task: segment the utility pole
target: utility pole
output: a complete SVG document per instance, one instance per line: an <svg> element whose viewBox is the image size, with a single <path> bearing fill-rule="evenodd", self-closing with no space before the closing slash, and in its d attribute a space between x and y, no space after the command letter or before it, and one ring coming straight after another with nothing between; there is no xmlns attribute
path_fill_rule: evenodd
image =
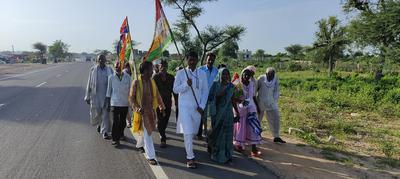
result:
<svg viewBox="0 0 400 179"><path fill-rule="evenodd" d="M13 56L15 53L14 49L14 45L12 45L12 52Z"/></svg>

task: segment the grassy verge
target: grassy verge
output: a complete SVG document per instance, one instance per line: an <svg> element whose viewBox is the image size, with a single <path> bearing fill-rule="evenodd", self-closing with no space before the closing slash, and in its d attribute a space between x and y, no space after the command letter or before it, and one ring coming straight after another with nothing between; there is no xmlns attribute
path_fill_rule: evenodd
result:
<svg viewBox="0 0 400 179"><path fill-rule="evenodd" d="M287 132L289 127L299 128L306 133L296 135L310 145L323 149L323 155L328 159L339 161L346 163L351 163L351 158L333 156L331 151L338 152L360 158L366 155L376 158L376 162L377 166L387 165L393 167L400 167L400 119L400 78L396 76L386 76L379 82L375 82L372 76L367 74L361 75L353 73L340 73L329 79L326 74L310 71L303 71L301 72L279 72L281 87L281 97L279 102L281 115L282 131ZM336 140L332 141L328 141L328 136L333 136ZM264 118L264 126L268 125Z"/></svg>

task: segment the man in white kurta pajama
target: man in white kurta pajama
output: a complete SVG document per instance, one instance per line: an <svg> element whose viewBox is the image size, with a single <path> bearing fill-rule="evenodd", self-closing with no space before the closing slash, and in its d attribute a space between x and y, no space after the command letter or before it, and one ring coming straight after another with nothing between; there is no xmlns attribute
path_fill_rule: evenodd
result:
<svg viewBox="0 0 400 179"><path fill-rule="evenodd" d="M277 77L275 74L275 68L267 68L266 74L259 77L257 81L257 100L260 108L259 115L259 119L262 120L265 112L267 115L267 119L269 123L270 129L274 138L274 142L279 143L287 143L281 139L279 135L280 125L280 118L278 104L278 99L280 94L279 91L279 82Z"/></svg>
<svg viewBox="0 0 400 179"><path fill-rule="evenodd" d="M207 76L205 72L195 68L198 61L197 53L192 52L187 56L188 62L188 68L177 71L173 89L174 93L179 94L178 104L179 108L179 112L177 124L177 133L183 134L184 138L185 148L187 156L186 157L188 161L186 166L190 168L195 168L197 167L194 161L195 156L193 152L193 138L198 132L202 113L203 113L207 102L208 96L208 91ZM194 96L191 90L190 85L193 88L196 98ZM188 76L188 78L185 73L185 69ZM198 104L196 103L196 99L197 99Z"/></svg>
<svg viewBox="0 0 400 179"><path fill-rule="evenodd" d="M113 74L112 68L106 65L106 57L103 55L99 55L97 60L98 64L92 67L90 70L85 96L84 100L90 105L90 123L93 125L98 125L98 132L102 133L104 139L110 139L109 135L111 131L110 126L109 112L107 109L106 95L108 83L108 77Z"/></svg>

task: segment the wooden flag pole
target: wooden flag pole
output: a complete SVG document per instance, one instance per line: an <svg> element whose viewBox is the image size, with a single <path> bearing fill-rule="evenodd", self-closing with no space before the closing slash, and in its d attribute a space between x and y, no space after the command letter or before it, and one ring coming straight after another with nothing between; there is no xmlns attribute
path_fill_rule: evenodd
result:
<svg viewBox="0 0 400 179"><path fill-rule="evenodd" d="M181 63L183 66L184 71L188 80L190 79L187 72L184 62L184 58L182 58L181 54L177 45L175 38L174 38L172 30L171 30L168 22L167 19L166 20L168 24L168 27L171 34L171 37L173 41L177 51L178 55L181 60ZM190 88L195 99L197 106L200 107L199 103L197 99L194 91L192 86L190 86ZM199 80L198 78L197 80Z"/></svg>
<svg viewBox="0 0 400 179"><path fill-rule="evenodd" d="M131 39L130 40L130 44L131 48L130 51L131 49L131 54L133 62L133 67L135 75L135 79L138 80L138 75L136 66L136 62L134 56L133 46L132 41L132 37L130 33L129 23L128 21L128 17L126 17L127 21L127 25L129 30L129 35ZM130 67L131 69L133 68L131 67Z"/></svg>

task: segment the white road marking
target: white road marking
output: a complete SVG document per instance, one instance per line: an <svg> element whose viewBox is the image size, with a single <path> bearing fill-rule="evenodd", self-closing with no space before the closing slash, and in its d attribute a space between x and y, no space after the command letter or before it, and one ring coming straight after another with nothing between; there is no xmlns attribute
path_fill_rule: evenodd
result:
<svg viewBox="0 0 400 179"><path fill-rule="evenodd" d="M168 177L158 162L158 165L153 165L149 164L149 165L157 179L168 179ZM146 157L145 153L142 155L144 155L146 159Z"/></svg>
<svg viewBox="0 0 400 179"><path fill-rule="evenodd" d="M40 84L34 87L39 87L44 85L48 82L44 82Z"/></svg>
<svg viewBox="0 0 400 179"><path fill-rule="evenodd" d="M0 108L6 105L4 104L0 104Z"/></svg>
<svg viewBox="0 0 400 179"><path fill-rule="evenodd" d="M159 164L155 165L151 165L151 164L147 162L148 163L150 167L157 179L168 179L168 177L162 168L158 161L156 162ZM136 141L141 140L145 140L142 138L140 138L144 136L139 137L138 135L134 133L130 130L129 130L132 135ZM144 157L144 159L146 159L147 161L146 155L147 154L143 153Z"/></svg>
<svg viewBox="0 0 400 179"><path fill-rule="evenodd" d="M35 73L51 69L63 66L65 65L57 65L57 66L46 68L38 70L33 71L26 73L16 75L3 78L0 79L0 80L4 80L18 77L24 76Z"/></svg>
<svg viewBox="0 0 400 179"><path fill-rule="evenodd" d="M60 74L56 75L57 78L62 76L60 75L62 74Z"/></svg>

